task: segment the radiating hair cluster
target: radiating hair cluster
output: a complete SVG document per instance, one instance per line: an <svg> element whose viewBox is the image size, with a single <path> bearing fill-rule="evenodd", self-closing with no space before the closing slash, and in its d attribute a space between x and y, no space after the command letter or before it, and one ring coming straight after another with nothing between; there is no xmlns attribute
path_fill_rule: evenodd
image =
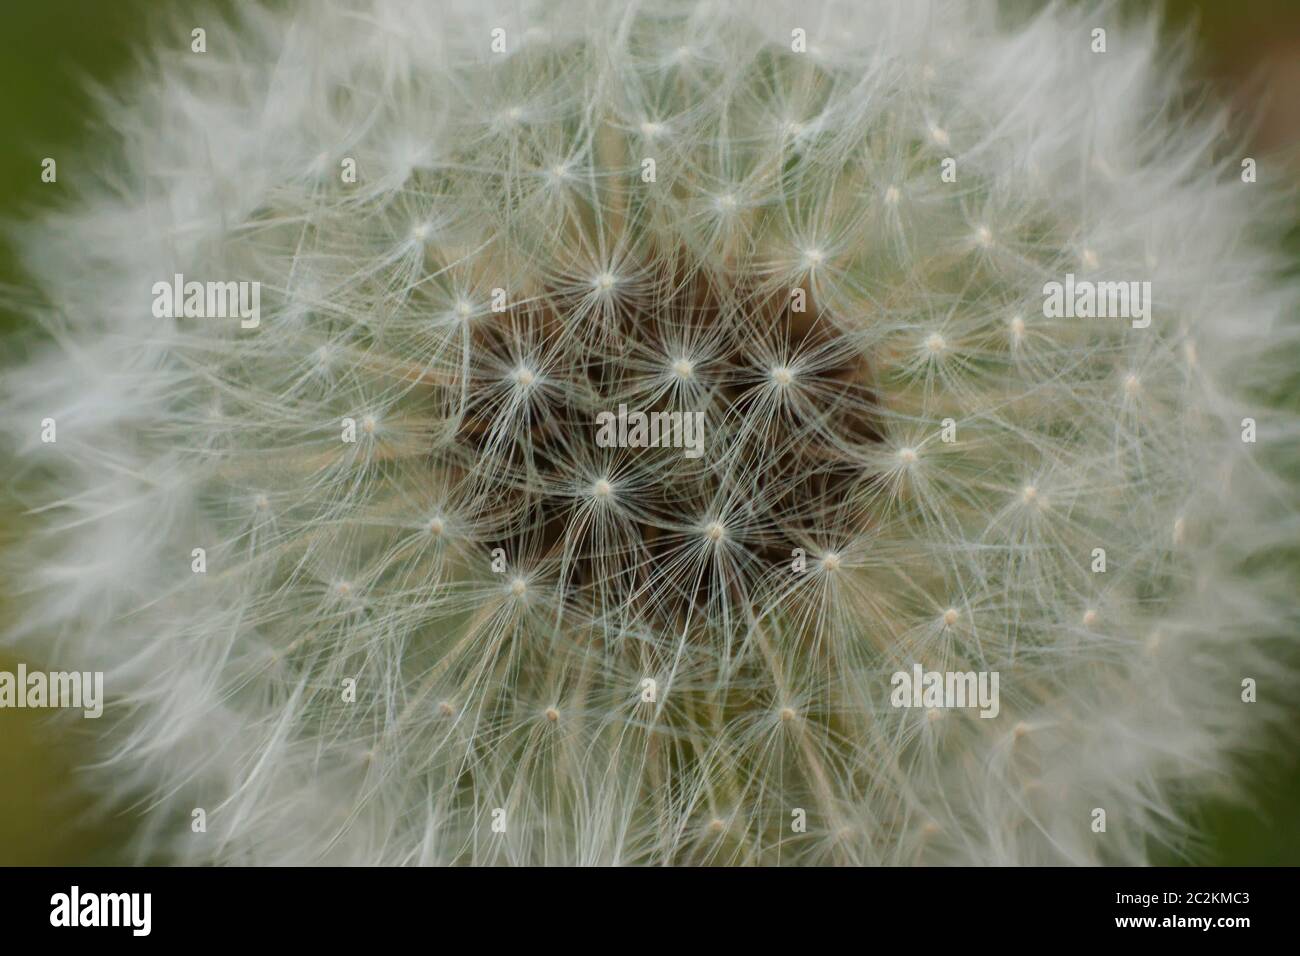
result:
<svg viewBox="0 0 1300 956"><path fill-rule="evenodd" d="M1276 401L1296 367L1295 283L1280 277L1276 237L1282 197L1266 175L1247 183L1221 115L1188 107L1181 50L1151 22L1122 22L1112 8L1048 9L1022 20L980 3L408 3L376 1L251 10L166 31L128 95L102 104L115 161L62 178L69 198L20 233L43 331L8 368L0 418L19 462L10 482L32 517L8 555L23 596L13 637L50 664L107 673L101 786L112 799L145 807L137 846L145 858L234 863L713 864L1138 863L1160 842L1185 850L1184 796L1231 780L1231 761L1279 720L1296 620L1276 557L1295 539L1294 420ZM177 277L260 289L260 321L152 308L151 289ZM979 710L891 701L891 675L993 674L998 706ZM1147 324L1044 308L1045 285L1143 282ZM700 424L698 455L674 441L602 440L600 426L628 411Z"/></svg>

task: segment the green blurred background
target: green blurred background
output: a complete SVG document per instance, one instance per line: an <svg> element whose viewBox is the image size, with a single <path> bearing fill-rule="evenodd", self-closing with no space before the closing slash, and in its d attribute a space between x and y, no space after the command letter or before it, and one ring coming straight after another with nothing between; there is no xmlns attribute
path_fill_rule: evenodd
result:
<svg viewBox="0 0 1300 956"><path fill-rule="evenodd" d="M4 0L0 23L0 216L8 220L34 215L64 187L40 183L40 158L56 157L60 184L75 178L80 165L97 161L94 151L84 151L90 109L88 83L112 84L129 75L133 52L150 37L150 17L196 8L194 3L157 0ZM47 711L0 710L0 865L67 865L129 862L122 852L135 822L129 812L103 818L82 785L81 770L93 757L83 730L51 722ZM1199 71L1248 116L1259 116L1251 144L1253 154L1286 157L1292 180L1300 187L1300 164L1296 163L1300 123L1300 0L1175 0L1166 6L1171 27L1191 29L1197 41ZM1179 851L1197 862L1230 865L1300 865L1300 766L1293 752L1253 761L1241 781L1255 802L1246 807L1211 801L1196 809L1197 839L1158 856L1158 862L1178 862ZM19 327L13 307L21 283L12 249L0 239L0 336ZM0 537L17 534L21 516L0 515ZM0 651L0 669L13 671L18 660ZM42 662L26 658L29 667L42 667Z"/></svg>

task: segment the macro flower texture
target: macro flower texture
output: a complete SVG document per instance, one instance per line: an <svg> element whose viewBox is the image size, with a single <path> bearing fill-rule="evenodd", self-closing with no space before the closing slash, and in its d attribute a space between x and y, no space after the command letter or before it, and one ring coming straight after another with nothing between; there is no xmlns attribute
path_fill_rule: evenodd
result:
<svg viewBox="0 0 1300 956"><path fill-rule="evenodd" d="M60 198L13 232L32 286L22 300L34 330L8 349L0 399L6 499L23 526L1 554L14 612L5 641L46 665L105 675L90 784L109 804L142 812L133 850L141 861L232 864L711 865L1138 864L1195 849L1190 799L1248 793L1239 758L1284 738L1295 645L1296 441L1297 283L1280 248L1292 201L1212 98L1195 96L1184 45L1153 20L1087 4L1016 13L988 2L330 2L180 19L151 39L133 80L99 99L96 150L60 178Z"/></svg>

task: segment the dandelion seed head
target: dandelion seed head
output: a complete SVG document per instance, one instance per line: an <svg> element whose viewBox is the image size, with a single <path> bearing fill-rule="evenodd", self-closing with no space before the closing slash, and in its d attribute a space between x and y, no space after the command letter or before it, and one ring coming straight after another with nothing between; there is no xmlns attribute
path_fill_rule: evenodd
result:
<svg viewBox="0 0 1300 956"><path fill-rule="evenodd" d="M1030 19L994 18L984 3L829 0L816 61L789 48L796 6L539 4L512 30L509 56L483 56L492 25L519 23L508 3L322 2L230 14L232 44L158 62L104 108L117 176L88 176L14 234L33 288L14 298L34 326L0 374L1 493L24 529L0 548L15 607L4 642L104 671L109 697L95 779L112 805L151 807L136 846L143 858L202 864L1146 864L1151 846L1176 844L1182 794L1219 788L1237 753L1281 724L1275 702L1241 703L1237 676L1272 669L1282 681L1293 595L1278 560L1298 494L1275 437L1300 433L1297 417L1269 392L1297 362L1297 286L1270 236L1284 225L1273 186L1224 177L1230 124L1181 95L1186 78L1149 31L1114 22L1106 58L1086 50L1094 6L1055 5ZM1150 323L1039 316L1046 284L1103 264L1152 282ZM890 677L913 665L998 672L1002 709L992 720L889 700ZM259 282L261 322L153 314L149 290L184 279ZM1125 825L1098 839L1086 826L1093 805L1126 807ZM207 840L172 825L200 803L212 807ZM509 832L486 836L483 809L510 807ZM352 447L334 430L349 416L365 439ZM810 833L791 833L789 808L806 808ZM1242 433L1247 416L1270 425L1253 444ZM57 418L58 442L37 439L44 418ZM1088 565L1098 546L1110 556L1106 575ZM638 434L635 412L663 416Z"/></svg>

